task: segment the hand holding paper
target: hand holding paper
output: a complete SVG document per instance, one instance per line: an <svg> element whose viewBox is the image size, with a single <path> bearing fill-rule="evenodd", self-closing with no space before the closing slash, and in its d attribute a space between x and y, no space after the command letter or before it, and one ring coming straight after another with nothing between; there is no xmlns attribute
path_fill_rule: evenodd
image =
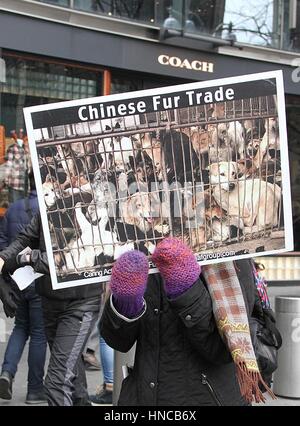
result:
<svg viewBox="0 0 300 426"><path fill-rule="evenodd" d="M11 277L15 281L18 286L20 290L24 290L26 288L36 279L42 276L44 274L36 273L35 273L32 267L28 265L17 269Z"/></svg>

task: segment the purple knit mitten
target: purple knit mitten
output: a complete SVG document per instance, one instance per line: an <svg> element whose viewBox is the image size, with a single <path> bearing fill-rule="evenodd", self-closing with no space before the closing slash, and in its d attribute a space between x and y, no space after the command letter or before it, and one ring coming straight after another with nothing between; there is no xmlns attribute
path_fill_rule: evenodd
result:
<svg viewBox="0 0 300 426"><path fill-rule="evenodd" d="M143 298L146 288L147 283L149 266L147 257L141 252L136 250L132 250L125 253L118 258L113 267L110 283L111 291L113 295L113 303L118 312L128 318L135 318L143 311Z"/></svg>
<svg viewBox="0 0 300 426"><path fill-rule="evenodd" d="M180 240L175 238L166 238L158 244L153 254L152 259L158 268L165 282L165 288L167 295L170 299L178 297L191 287L195 283L199 276L201 271L201 267L197 262L195 256L189 247Z"/></svg>

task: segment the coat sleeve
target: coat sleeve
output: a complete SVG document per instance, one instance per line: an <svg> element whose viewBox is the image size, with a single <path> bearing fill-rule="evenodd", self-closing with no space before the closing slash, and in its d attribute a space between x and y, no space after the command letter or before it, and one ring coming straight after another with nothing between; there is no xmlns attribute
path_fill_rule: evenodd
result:
<svg viewBox="0 0 300 426"><path fill-rule="evenodd" d="M8 235L8 226L7 215L5 215L2 220L0 224L0 250L2 250L6 248L9 244L7 243L9 242Z"/></svg>
<svg viewBox="0 0 300 426"><path fill-rule="evenodd" d="M109 346L118 351L125 353L129 351L132 347L136 341L139 333L140 323L141 319L146 311L146 304L144 305L144 309L137 319L128 319L117 313L116 309L114 308L113 303L112 296L110 296L105 305L103 313L100 321L99 328L100 334L104 339Z"/></svg>
<svg viewBox="0 0 300 426"><path fill-rule="evenodd" d="M194 348L200 355L211 363L218 365L220 364L232 362L232 358L229 351L226 346L219 333L213 314L211 298L204 284L200 279L188 290L176 299L169 300L171 307L179 316L185 328L185 332L187 337Z"/></svg>

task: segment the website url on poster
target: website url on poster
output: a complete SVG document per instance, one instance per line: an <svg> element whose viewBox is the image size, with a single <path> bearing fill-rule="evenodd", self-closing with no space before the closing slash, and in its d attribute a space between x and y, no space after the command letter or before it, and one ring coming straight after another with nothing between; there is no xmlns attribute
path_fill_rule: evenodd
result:
<svg viewBox="0 0 300 426"><path fill-rule="evenodd" d="M235 251L225 251L227 252L215 253L210 253L198 254L197 259L199 261L203 261L212 259L216 259L230 257L235 255Z"/></svg>

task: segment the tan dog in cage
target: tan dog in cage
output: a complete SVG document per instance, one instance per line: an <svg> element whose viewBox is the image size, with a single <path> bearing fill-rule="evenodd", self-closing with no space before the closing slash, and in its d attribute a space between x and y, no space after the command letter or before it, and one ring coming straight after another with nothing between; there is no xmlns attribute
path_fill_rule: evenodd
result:
<svg viewBox="0 0 300 426"><path fill-rule="evenodd" d="M219 242L228 240L231 236L231 227L234 226L237 228L243 229L243 222L237 218L233 218L229 219L225 212L215 201L209 190L203 192L186 200L185 207L183 213L183 218L185 222L185 228L183 232L177 231L178 237L183 237L183 239L193 250L198 251L204 248L209 241Z"/></svg>
<svg viewBox="0 0 300 426"><path fill-rule="evenodd" d="M266 228L275 227L278 225L278 214L281 197L281 188L277 185L258 179L238 179L238 164L235 162L222 162L213 164L209 167L210 175L210 181L212 186L214 199L219 205L231 217L236 217L242 220L245 227L249 227L251 229L245 229L245 233L250 232L262 231Z"/></svg>
<svg viewBox="0 0 300 426"><path fill-rule="evenodd" d="M151 225L153 221L151 214L151 208L148 193L144 192L137 192L124 200L120 200L119 203L120 213L121 217L125 223L136 226L138 228L143 232L147 233L151 229Z"/></svg>
<svg viewBox="0 0 300 426"><path fill-rule="evenodd" d="M185 190L183 193L184 199L184 203L182 211L182 218L177 219L177 224L173 228L173 236L180 238L195 251L198 251L205 246L207 240L210 238L209 231L205 224L206 208L206 203L207 193L203 189L202 185L198 188L194 188L194 191L190 190Z"/></svg>
<svg viewBox="0 0 300 426"><path fill-rule="evenodd" d="M202 155L207 153L209 149L210 142L212 135L213 129L205 130L194 126L189 129L187 128L183 129L185 134L189 137L192 143L193 148L199 158Z"/></svg>

